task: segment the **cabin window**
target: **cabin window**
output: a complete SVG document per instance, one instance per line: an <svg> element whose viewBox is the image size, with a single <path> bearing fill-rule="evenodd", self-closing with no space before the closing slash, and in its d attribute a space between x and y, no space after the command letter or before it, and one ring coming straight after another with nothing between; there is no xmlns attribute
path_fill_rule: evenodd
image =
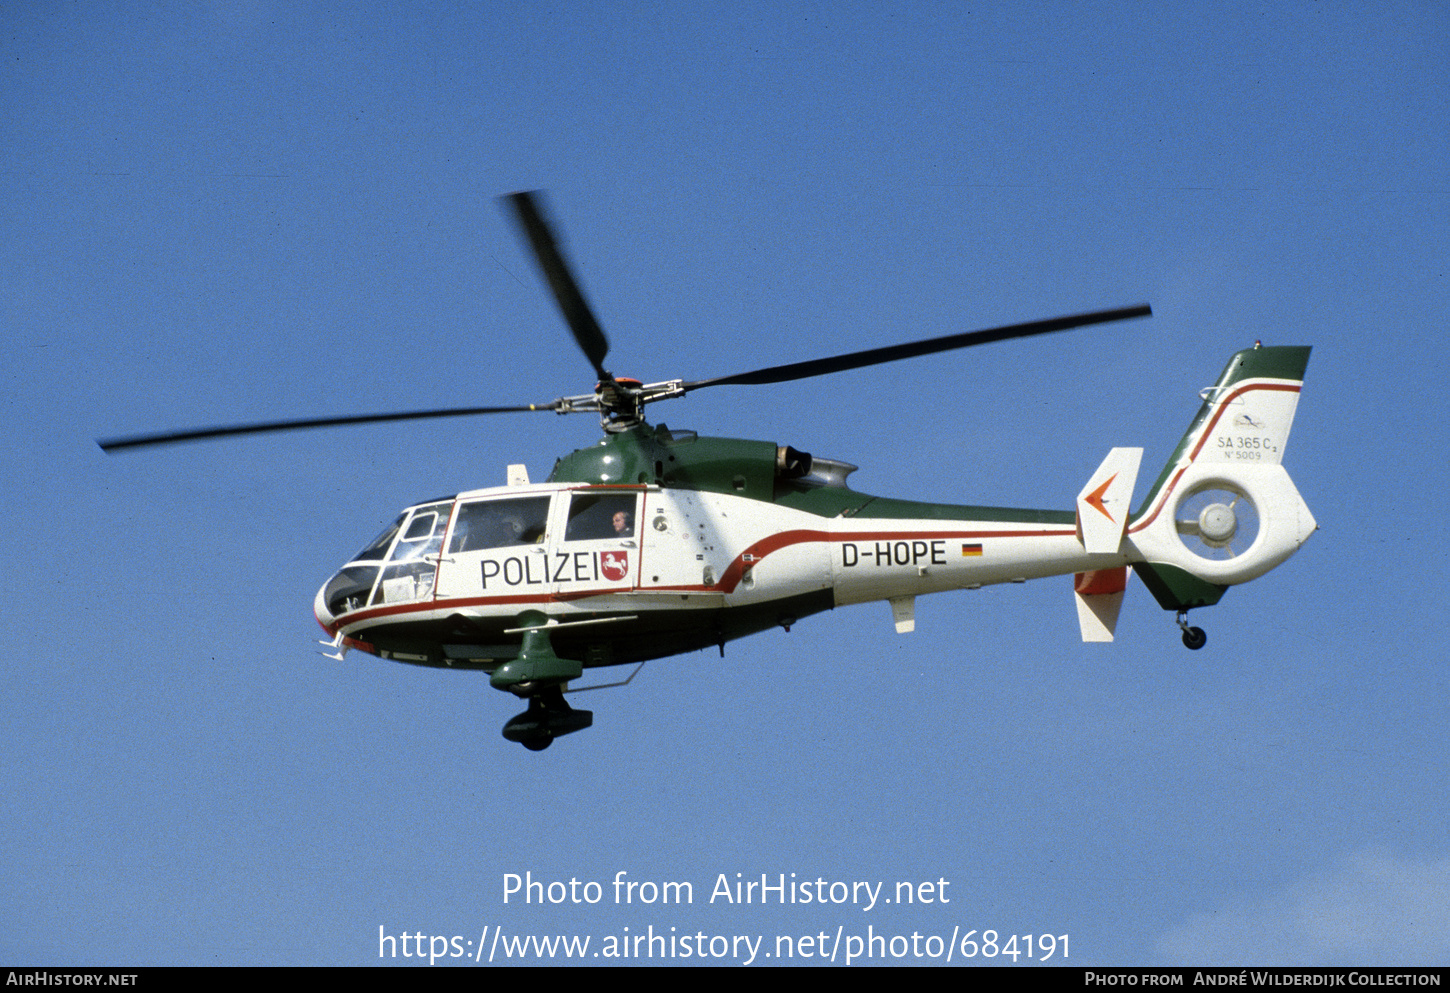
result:
<svg viewBox="0 0 1450 993"><path fill-rule="evenodd" d="M544 540L550 500L548 495L494 500L465 504L460 507L448 547L448 553L452 554L517 545L537 544Z"/></svg>
<svg viewBox="0 0 1450 993"><path fill-rule="evenodd" d="M616 538L634 538L635 532L636 493L575 493L571 495L565 537L566 541Z"/></svg>

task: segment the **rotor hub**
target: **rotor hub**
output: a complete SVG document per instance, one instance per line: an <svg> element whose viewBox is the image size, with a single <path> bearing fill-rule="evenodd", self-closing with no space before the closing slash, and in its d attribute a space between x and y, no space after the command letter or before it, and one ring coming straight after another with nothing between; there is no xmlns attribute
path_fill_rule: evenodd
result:
<svg viewBox="0 0 1450 993"><path fill-rule="evenodd" d="M612 433L626 430L639 424L643 419L644 385L640 380L624 377L600 381L596 386L595 394L601 415L601 423L605 430Z"/></svg>
<svg viewBox="0 0 1450 993"><path fill-rule="evenodd" d="M1233 508L1223 503L1213 503L1203 509L1198 518L1199 533L1207 541L1214 544L1225 544L1233 538L1237 530L1237 519Z"/></svg>

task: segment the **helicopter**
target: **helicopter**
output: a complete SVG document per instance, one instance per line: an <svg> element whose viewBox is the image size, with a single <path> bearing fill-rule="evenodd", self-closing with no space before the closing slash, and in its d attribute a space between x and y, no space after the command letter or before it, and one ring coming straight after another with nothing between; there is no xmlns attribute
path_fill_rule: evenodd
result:
<svg viewBox="0 0 1450 993"><path fill-rule="evenodd" d="M1136 574L1163 609L1174 611L1186 648L1202 649L1207 635L1187 622L1188 611L1216 604L1229 587L1253 580L1288 559L1318 526L1282 464L1311 348L1255 345L1233 354L1136 511L1130 507L1143 449L1113 448L1066 511L926 503L872 496L849 488L853 464L770 442L711 437L648 422L644 407L708 387L776 384L979 345L1152 315L1146 304L974 331L759 369L719 378L646 383L607 371L609 344L533 192L504 198L579 348L596 376L594 391L537 404L386 413L169 432L99 441L105 452L249 434L380 422L537 411L597 413L604 437L559 459L545 482L533 483L523 465L508 466L505 484L413 504L321 585L312 608L336 660L356 651L407 664L487 671L491 685L528 702L503 728L503 737L536 752L593 723L593 714L564 700L586 670L648 661L725 644L842 606L875 601L888 603L896 632L911 632L917 596L1055 576L1070 576L1083 641L1112 641L1129 576Z"/></svg>

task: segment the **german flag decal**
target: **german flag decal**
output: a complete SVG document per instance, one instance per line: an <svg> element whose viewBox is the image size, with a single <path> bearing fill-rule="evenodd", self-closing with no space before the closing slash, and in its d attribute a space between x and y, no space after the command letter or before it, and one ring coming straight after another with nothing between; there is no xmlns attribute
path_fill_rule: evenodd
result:
<svg viewBox="0 0 1450 993"><path fill-rule="evenodd" d="M983 547L980 543L974 544L968 544L964 543L962 546L962 556L969 557L981 556L983 553Z"/></svg>

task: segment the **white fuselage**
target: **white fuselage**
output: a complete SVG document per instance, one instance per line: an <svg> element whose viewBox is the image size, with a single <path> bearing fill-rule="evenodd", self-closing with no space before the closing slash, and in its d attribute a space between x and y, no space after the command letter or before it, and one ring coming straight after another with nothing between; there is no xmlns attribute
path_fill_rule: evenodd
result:
<svg viewBox="0 0 1450 993"><path fill-rule="evenodd" d="M1087 555L1072 523L923 518L823 517L798 509L732 495L673 488L539 484L472 491L448 501L411 509L399 521L399 537L378 555L379 580L346 602L328 602L330 584L317 594L316 617L329 633L363 640L371 627L454 618L508 620L535 609L559 623L610 615L746 608L830 590L830 605L910 598L921 594L1122 566L1127 553ZM482 532L496 520L508 520L502 536L468 538L463 531ZM602 524L607 510L617 523L622 512L631 525L626 532L612 533ZM355 561L343 571L370 568ZM924 514L942 509L923 503Z"/></svg>

